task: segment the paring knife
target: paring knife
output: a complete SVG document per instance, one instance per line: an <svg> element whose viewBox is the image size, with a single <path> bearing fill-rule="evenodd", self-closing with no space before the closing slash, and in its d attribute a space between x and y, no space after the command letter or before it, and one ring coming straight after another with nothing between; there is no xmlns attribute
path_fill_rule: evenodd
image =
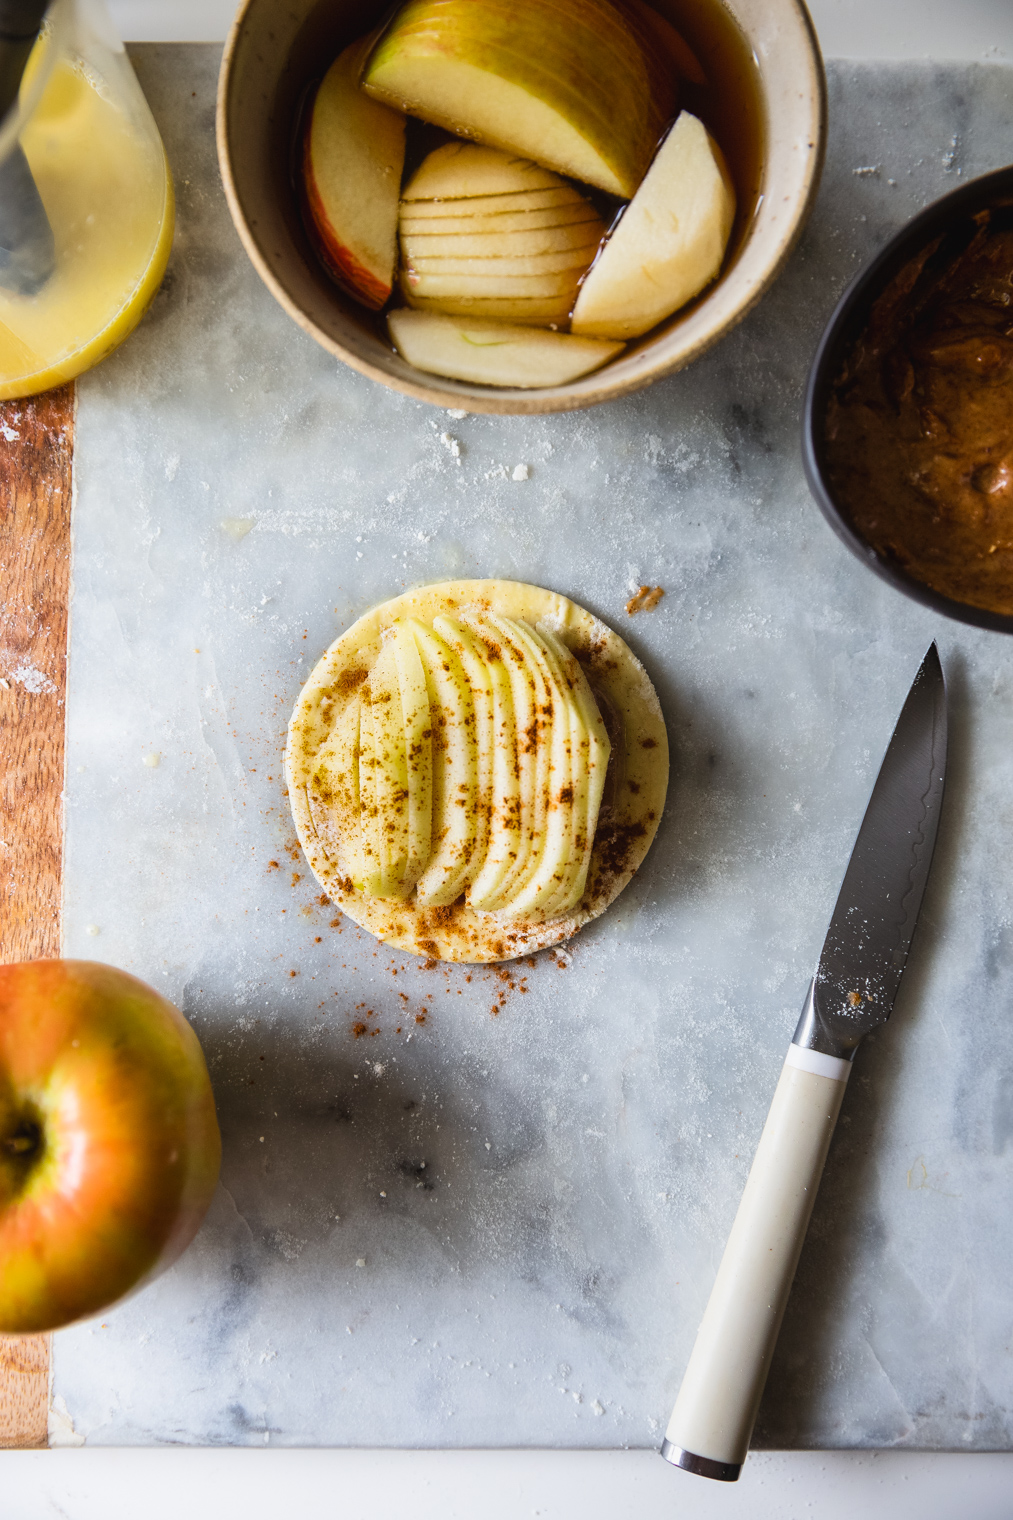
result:
<svg viewBox="0 0 1013 1520"><path fill-rule="evenodd" d="M946 688L935 642L916 675L885 756L846 871L817 968L796 1029L662 1446L662 1455L673 1464L699 1475L729 1482L739 1478L855 1051L863 1037L889 1019L906 962L932 859L943 795L947 744Z"/></svg>

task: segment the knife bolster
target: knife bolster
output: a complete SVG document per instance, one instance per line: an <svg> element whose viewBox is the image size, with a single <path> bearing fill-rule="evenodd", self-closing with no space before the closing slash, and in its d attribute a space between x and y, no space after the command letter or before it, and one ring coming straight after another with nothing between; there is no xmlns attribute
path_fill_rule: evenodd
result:
<svg viewBox="0 0 1013 1520"><path fill-rule="evenodd" d="M852 1068L852 1063L850 1059L829 1055L808 1047L802 1047L793 1041L789 1047L786 1063L791 1066L844 1083L848 1081Z"/></svg>
<svg viewBox="0 0 1013 1520"><path fill-rule="evenodd" d="M868 1030L863 1028L857 1033L852 1029L843 1030L832 1026L831 1022L822 1011L816 997L816 978L811 983L792 1042L792 1047L809 1050L850 1063L861 1039Z"/></svg>

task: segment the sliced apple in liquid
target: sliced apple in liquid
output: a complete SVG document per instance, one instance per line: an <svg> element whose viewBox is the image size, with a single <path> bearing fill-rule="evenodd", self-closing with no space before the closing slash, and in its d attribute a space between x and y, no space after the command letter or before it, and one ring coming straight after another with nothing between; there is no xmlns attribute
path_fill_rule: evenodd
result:
<svg viewBox="0 0 1013 1520"><path fill-rule="evenodd" d="M410 219L415 218L440 222L471 215L484 216L546 212L563 213L582 208L593 209L575 188L560 181L558 187L539 190L522 190L515 193L502 193L492 196L478 196L461 199L452 197L441 201L401 202L401 214Z"/></svg>
<svg viewBox="0 0 1013 1520"><path fill-rule="evenodd" d="M524 227L519 229L449 234L414 233L402 232L402 247L408 263L424 263L433 259L512 259L568 254L578 249L586 266L593 257L599 239L597 222L582 222L545 227Z"/></svg>
<svg viewBox="0 0 1013 1520"><path fill-rule="evenodd" d="M310 229L320 257L331 274L363 304L379 310L390 296L395 272L399 191L405 151L405 117L367 97L358 86L361 70L375 37L372 33L346 48L327 72L317 91L303 145L303 182Z"/></svg>
<svg viewBox="0 0 1013 1520"><path fill-rule="evenodd" d="M581 248L565 248L560 252L512 255L505 251L492 258L455 258L430 254L416 255L408 260L409 283L415 278L466 278L470 280L541 280L549 275L567 275L567 281L560 281L564 288L569 287L570 280L576 281L576 275L587 268L595 255L596 242Z"/></svg>
<svg viewBox="0 0 1013 1520"><path fill-rule="evenodd" d="M472 143L458 141L446 144L428 154L402 191L402 201L444 201L448 199L483 197L551 189L567 188L556 174L529 159Z"/></svg>
<svg viewBox="0 0 1013 1520"><path fill-rule="evenodd" d="M553 296L565 298L572 304L584 265L583 260L568 269L545 269L534 274L498 274L487 267L492 261L477 258L466 262L463 269L448 275L425 268L406 270L402 278L402 290L409 299L419 295L432 301L445 298L463 299L467 296L479 296L504 301L520 298L532 301L546 301Z"/></svg>
<svg viewBox="0 0 1013 1520"><path fill-rule="evenodd" d="M562 326L568 323L572 300L569 295L541 298L464 296L454 299L447 297L435 298L411 295L411 305L420 314L442 315L450 319L467 319L469 331L484 323L510 324L539 329ZM488 341L502 344L508 341L499 335ZM539 385L562 382L535 380L527 383ZM391 320L396 314L392 311L387 318L393 336ZM457 375L455 371L435 370L433 372ZM527 382L518 380L509 383L521 385ZM508 383L496 381L487 381L483 383ZM423 363L420 368L431 368ZM457 378L470 378L462 374ZM397 337L393 340L400 347ZM560 350L559 359L564 359Z"/></svg>
<svg viewBox="0 0 1013 1520"><path fill-rule="evenodd" d="M478 209L478 202L452 203L454 209L438 215L433 212L423 213L418 205L401 205L400 228L402 232L426 235L444 235L515 232L530 229L576 226L586 223L598 223L599 219L593 208L580 197L560 204L540 205L526 205L526 201L535 197L522 197L520 206L490 206L491 198L481 203L490 209Z"/></svg>
<svg viewBox="0 0 1013 1520"><path fill-rule="evenodd" d="M434 907L452 904L465 889L477 846L479 794L474 700L469 682L457 653L437 634L415 619L405 620L415 640L426 676L432 722L432 827L430 860L417 882L416 895L419 906Z"/></svg>
<svg viewBox="0 0 1013 1520"><path fill-rule="evenodd" d="M377 99L467 137L520 154L624 198L632 195L646 170L661 133L674 108L675 82L647 63L641 40L644 33L604 0L408 0L379 41L366 66L362 87Z"/></svg>
<svg viewBox="0 0 1013 1520"><path fill-rule="evenodd" d="M573 311L571 332L589 336L629 338L641 335L697 295L720 271L735 215L735 196L721 153L697 118L683 111L658 153L647 175L584 280Z"/></svg>
<svg viewBox="0 0 1013 1520"><path fill-rule="evenodd" d="M520 326L434 312L402 309L389 313L388 326L392 340L402 357L415 367L428 372L475 383L521 388L542 388L563 384L594 370L622 351L622 344L541 330L538 326Z"/></svg>
<svg viewBox="0 0 1013 1520"><path fill-rule="evenodd" d="M408 292L432 299L444 297L459 298L470 296L499 299L517 298L530 299L544 299L576 293L579 270L570 269L525 275L488 273L484 261L468 261L479 265L479 272L447 274L407 270L407 281L402 280L402 288Z"/></svg>
<svg viewBox="0 0 1013 1520"><path fill-rule="evenodd" d="M553 234L547 229L491 229L456 240L447 232L429 238L402 228L401 288L410 306L423 301L429 309L470 310L474 300L551 302L549 309L520 308L521 319L544 323L565 321L576 297L580 275L589 267L605 228L586 202L587 219ZM552 173L515 156L488 147L458 143L439 148L426 158L405 191L402 213L421 205L450 204L459 211L496 202L516 207L519 197L534 201L558 191L577 195ZM446 198L437 202L411 198L424 192Z"/></svg>

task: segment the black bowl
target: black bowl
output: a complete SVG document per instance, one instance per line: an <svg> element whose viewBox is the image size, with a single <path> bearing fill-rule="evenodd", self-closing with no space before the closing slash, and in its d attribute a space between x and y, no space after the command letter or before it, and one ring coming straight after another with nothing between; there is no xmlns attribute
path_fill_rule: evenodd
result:
<svg viewBox="0 0 1013 1520"><path fill-rule="evenodd" d="M808 484L828 523L856 557L896 589L937 612L971 625L1013 634L1013 615L999 613L960 602L932 590L875 550L856 529L835 497L827 475L823 424L832 387L848 353L867 326L872 305L899 271L935 237L959 232L965 222L970 230L973 215L985 209L1013 208L1013 165L963 184L912 218L859 274L843 294L820 341L809 374L803 412L803 461Z"/></svg>

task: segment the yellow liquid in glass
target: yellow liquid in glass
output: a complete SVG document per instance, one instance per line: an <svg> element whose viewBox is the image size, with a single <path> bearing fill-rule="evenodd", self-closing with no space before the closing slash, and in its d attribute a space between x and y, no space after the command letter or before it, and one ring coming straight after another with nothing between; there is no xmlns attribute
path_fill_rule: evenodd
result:
<svg viewBox="0 0 1013 1520"><path fill-rule="evenodd" d="M164 151L153 130L143 135L82 67L60 60L22 134L21 143L55 234L56 270L36 296L18 296L0 287L0 399L30 395L63 383L100 361L130 335L159 287L171 248L174 224L174 190Z"/></svg>

